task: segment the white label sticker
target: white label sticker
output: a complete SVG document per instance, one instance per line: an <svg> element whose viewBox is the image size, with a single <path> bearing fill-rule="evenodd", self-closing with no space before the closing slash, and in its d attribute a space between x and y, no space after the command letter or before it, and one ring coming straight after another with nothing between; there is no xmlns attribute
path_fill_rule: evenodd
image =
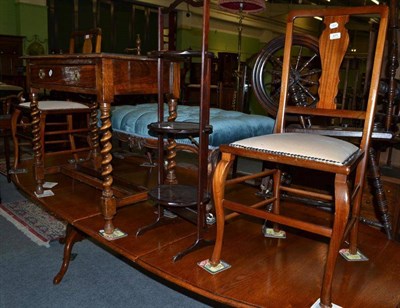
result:
<svg viewBox="0 0 400 308"><path fill-rule="evenodd" d="M329 27L331 29L339 28L338 27L338 23L336 22L334 22L330 24Z"/></svg>
<svg viewBox="0 0 400 308"><path fill-rule="evenodd" d="M335 32L337 33L331 33L330 36L330 40L333 40L340 39L341 35L341 33L339 32Z"/></svg>

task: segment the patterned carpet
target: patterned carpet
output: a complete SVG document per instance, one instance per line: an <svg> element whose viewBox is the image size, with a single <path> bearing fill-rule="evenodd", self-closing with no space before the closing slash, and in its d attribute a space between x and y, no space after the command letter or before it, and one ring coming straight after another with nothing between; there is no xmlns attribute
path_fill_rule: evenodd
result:
<svg viewBox="0 0 400 308"><path fill-rule="evenodd" d="M29 238L39 245L49 247L50 242L60 239L65 235L66 224L56 219L39 206L27 200L23 200L19 201L6 203L0 203L0 215L4 217L13 224ZM4 152L2 141L0 139L0 176L6 176L6 170ZM21 160L30 159L31 155L23 153ZM11 157L11 166L13 162L13 157Z"/></svg>
<svg viewBox="0 0 400 308"><path fill-rule="evenodd" d="M0 204L0 215L4 217L13 224L21 231L33 241L39 245L49 247L50 242L57 240L65 236L66 224L58 220L44 210L39 206L27 200L13 202Z"/></svg>

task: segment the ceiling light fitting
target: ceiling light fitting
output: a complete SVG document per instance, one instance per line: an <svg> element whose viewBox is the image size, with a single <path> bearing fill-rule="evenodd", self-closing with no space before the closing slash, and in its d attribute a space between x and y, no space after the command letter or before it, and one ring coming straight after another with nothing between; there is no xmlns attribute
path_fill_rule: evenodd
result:
<svg viewBox="0 0 400 308"><path fill-rule="evenodd" d="M232 13L239 14L238 37L238 57L237 55L238 63L238 67L235 72L236 78L236 89L233 100L232 105L232 109L236 111L237 97L239 92L240 82L243 77L241 66L241 47L242 31L243 13L257 13L263 11L266 7L265 0L218 0L218 4L220 8L227 11Z"/></svg>

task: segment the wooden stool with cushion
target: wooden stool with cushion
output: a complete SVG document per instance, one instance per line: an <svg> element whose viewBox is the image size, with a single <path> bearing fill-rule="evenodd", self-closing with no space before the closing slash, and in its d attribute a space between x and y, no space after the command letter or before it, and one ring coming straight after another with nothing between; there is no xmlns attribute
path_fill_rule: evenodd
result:
<svg viewBox="0 0 400 308"><path fill-rule="evenodd" d="M77 160L79 157L77 153L91 150L91 144L89 136L90 128L90 121L94 119L97 111L95 98L79 97L79 101L71 101L70 94L66 93L56 93L57 99L53 100L45 100L39 101L38 108L40 115L40 121L39 125L42 157L64 154L72 154L71 159ZM17 168L19 162L20 148L23 143L21 139L29 139L33 137L29 131L31 114L30 102L21 102L16 108L12 118L12 132L14 144L14 168ZM76 31L71 34L69 53L77 53L78 47L81 53L97 53L101 52L101 40L102 36L100 27L86 31ZM75 138L80 136L86 139L79 143L79 147ZM50 173L58 169L48 169L45 173ZM75 119L80 114L81 118ZM80 122L86 122L85 126ZM82 114L85 116L82 120Z"/></svg>

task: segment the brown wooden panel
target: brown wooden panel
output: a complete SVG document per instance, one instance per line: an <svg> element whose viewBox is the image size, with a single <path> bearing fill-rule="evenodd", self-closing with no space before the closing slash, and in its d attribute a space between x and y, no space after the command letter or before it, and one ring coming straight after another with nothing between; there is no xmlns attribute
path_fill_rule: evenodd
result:
<svg viewBox="0 0 400 308"><path fill-rule="evenodd" d="M157 82L153 82L157 80L157 61L150 61L146 62L142 61L132 61L127 66L126 61L121 61L117 60L113 62L115 66L114 69L115 93L118 94L124 93L129 88L129 92L136 93L141 93L145 94L157 92Z"/></svg>

